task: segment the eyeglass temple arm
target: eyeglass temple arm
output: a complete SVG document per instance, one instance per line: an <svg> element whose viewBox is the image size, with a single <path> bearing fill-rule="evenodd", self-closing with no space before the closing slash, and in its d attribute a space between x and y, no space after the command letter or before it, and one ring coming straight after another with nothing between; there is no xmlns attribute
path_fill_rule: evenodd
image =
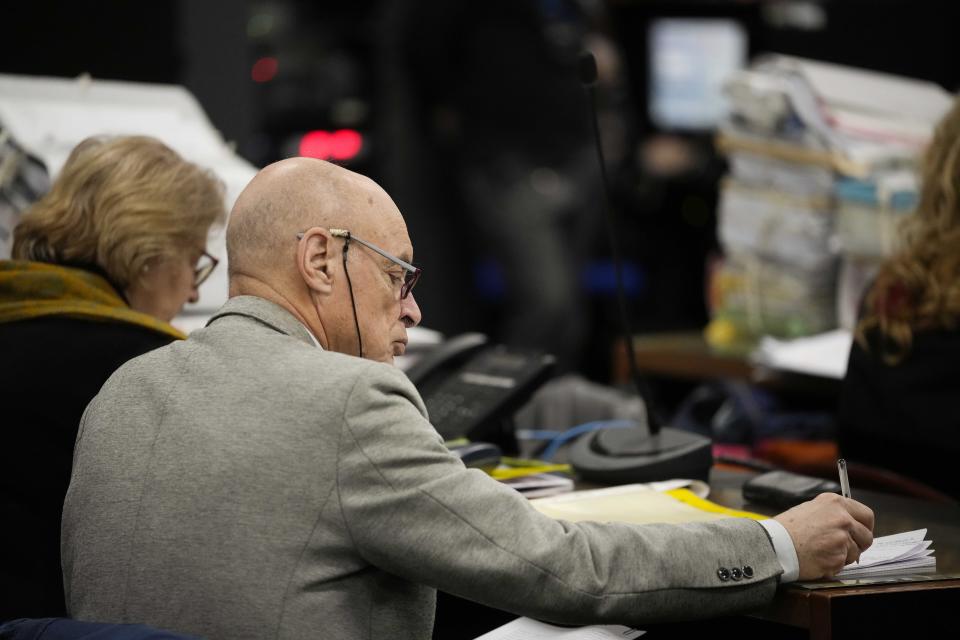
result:
<svg viewBox="0 0 960 640"><path fill-rule="evenodd" d="M337 237L341 237L348 238L374 251L380 255L400 265L409 271L414 272L419 269L411 264L383 250L378 247L351 234L348 230L331 228L329 230L331 234Z"/></svg>
<svg viewBox="0 0 960 640"><path fill-rule="evenodd" d="M348 230L337 228L329 228L330 234L336 237L347 238L359 243L391 261L395 262L409 271L414 272L421 269L379 248L374 245L355 236ZM302 239L305 232L298 232L296 235L297 239Z"/></svg>

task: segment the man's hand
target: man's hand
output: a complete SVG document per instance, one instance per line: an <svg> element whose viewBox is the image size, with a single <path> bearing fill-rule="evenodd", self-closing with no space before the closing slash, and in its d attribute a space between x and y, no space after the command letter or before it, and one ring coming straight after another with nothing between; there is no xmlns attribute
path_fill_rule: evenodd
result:
<svg viewBox="0 0 960 640"><path fill-rule="evenodd" d="M786 528L794 543L799 561L799 580L813 580L833 576L846 565L856 560L873 542L874 515L871 509L856 501L831 493L823 493L811 501L799 505L773 518Z"/></svg>

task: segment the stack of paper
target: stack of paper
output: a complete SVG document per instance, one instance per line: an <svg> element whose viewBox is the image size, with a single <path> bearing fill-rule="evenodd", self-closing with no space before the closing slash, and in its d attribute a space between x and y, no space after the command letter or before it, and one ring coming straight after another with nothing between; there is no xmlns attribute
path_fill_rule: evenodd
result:
<svg viewBox="0 0 960 640"><path fill-rule="evenodd" d="M527 618L519 618L475 639L477 640L607 640L639 638L646 632L619 625L593 625L581 627L560 627L544 623Z"/></svg>
<svg viewBox="0 0 960 640"><path fill-rule="evenodd" d="M730 251L727 256L715 269L711 286L714 318L721 318L733 324L740 333L753 336L768 335L790 338L810 335L831 329L835 326L834 291L835 279L832 261L826 270L815 271L784 267L776 261L768 260L758 254L742 253L736 254Z"/></svg>
<svg viewBox="0 0 960 640"><path fill-rule="evenodd" d="M761 336L770 335L786 338L810 335L836 326L834 298L837 259L829 244L834 231L834 168L828 144L813 135L784 94L790 76L756 69L740 72L731 79L727 88L733 116L721 126L718 146L729 158L730 175L722 182L718 207L718 237L726 258L714 270L710 292L713 330L706 337L715 348L732 348L751 345Z"/></svg>
<svg viewBox="0 0 960 640"><path fill-rule="evenodd" d="M721 186L718 214L718 237L727 259L716 270L710 290L711 323L705 336L711 345L724 351L753 346L761 336L801 337L852 324L865 282L870 282L875 265L867 265L864 278L851 277L841 284L837 278L840 260L887 255L897 248L900 220L912 210L916 199L915 169L938 121L948 112L954 97L932 83L788 56L767 55L729 78L725 86L731 114L719 127L717 146L729 159L730 175ZM846 268L846 273L857 277L859 262Z"/></svg>
<svg viewBox="0 0 960 640"><path fill-rule="evenodd" d="M903 219L911 213L917 204L919 186L916 173L900 171L882 174L869 181L846 178L837 179L835 187L837 210L835 233L835 245L845 256L868 257L880 260L895 253L901 241L900 230Z"/></svg>
<svg viewBox="0 0 960 640"><path fill-rule="evenodd" d="M559 464L541 460L509 457L501 457L498 465L488 472L493 478L521 493L528 498L535 498L554 495L573 491L572 467L565 463Z"/></svg>
<svg viewBox="0 0 960 640"><path fill-rule="evenodd" d="M787 194L767 185L759 186L750 185L741 180L725 180L718 213L720 217L718 231L720 239L728 253L741 254L749 253L787 270L793 269L805 272L829 270L834 259L828 246L833 224L833 203L827 198Z"/></svg>
<svg viewBox="0 0 960 640"><path fill-rule="evenodd" d="M897 573L909 573L936 570L936 560L933 555L934 550L930 548L932 541L924 540L927 529L919 530L875 538L873 545L862 554L859 562L848 565L836 576L838 580Z"/></svg>
<svg viewBox="0 0 960 640"><path fill-rule="evenodd" d="M812 60L774 54L759 57L750 68L734 75L725 86L737 128L781 140L789 140L802 148L828 151L835 168L848 175L866 178L879 169L911 163L931 137L935 125L950 109L953 97L941 87L928 82Z"/></svg>
<svg viewBox="0 0 960 640"><path fill-rule="evenodd" d="M501 479L502 483L518 491L528 498L536 498L556 495L573 491L574 485L573 478L553 473L538 473L513 478Z"/></svg>

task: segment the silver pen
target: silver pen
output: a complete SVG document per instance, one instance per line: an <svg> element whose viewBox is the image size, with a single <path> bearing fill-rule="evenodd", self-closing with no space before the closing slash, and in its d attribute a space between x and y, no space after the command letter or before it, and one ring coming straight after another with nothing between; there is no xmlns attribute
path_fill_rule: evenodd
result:
<svg viewBox="0 0 960 640"><path fill-rule="evenodd" d="M841 457L838 461L838 470L842 496L846 498L852 498L851 494L846 460ZM859 559L855 562L859 565Z"/></svg>
<svg viewBox="0 0 960 640"><path fill-rule="evenodd" d="M851 498L850 486L848 477L847 464L844 458L840 458L838 461L838 469L842 496L846 498Z"/></svg>

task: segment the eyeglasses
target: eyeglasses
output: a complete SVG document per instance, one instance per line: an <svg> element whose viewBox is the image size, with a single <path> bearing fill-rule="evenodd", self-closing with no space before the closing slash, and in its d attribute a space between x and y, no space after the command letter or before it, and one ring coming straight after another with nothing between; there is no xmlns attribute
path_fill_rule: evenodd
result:
<svg viewBox="0 0 960 640"><path fill-rule="evenodd" d="M206 281L217 266L219 262L219 260L204 250L198 260L194 270L194 277L193 286L196 288Z"/></svg>
<svg viewBox="0 0 960 640"><path fill-rule="evenodd" d="M400 299L406 299L422 274L422 269L415 266L381 249L375 245L359 238L351 234L349 230L334 228L328 230L332 236L344 238L347 245L352 240L372 250L388 260L404 269L404 274L403 283L400 289ZM297 234L297 239L302 239L305 233L301 232Z"/></svg>

